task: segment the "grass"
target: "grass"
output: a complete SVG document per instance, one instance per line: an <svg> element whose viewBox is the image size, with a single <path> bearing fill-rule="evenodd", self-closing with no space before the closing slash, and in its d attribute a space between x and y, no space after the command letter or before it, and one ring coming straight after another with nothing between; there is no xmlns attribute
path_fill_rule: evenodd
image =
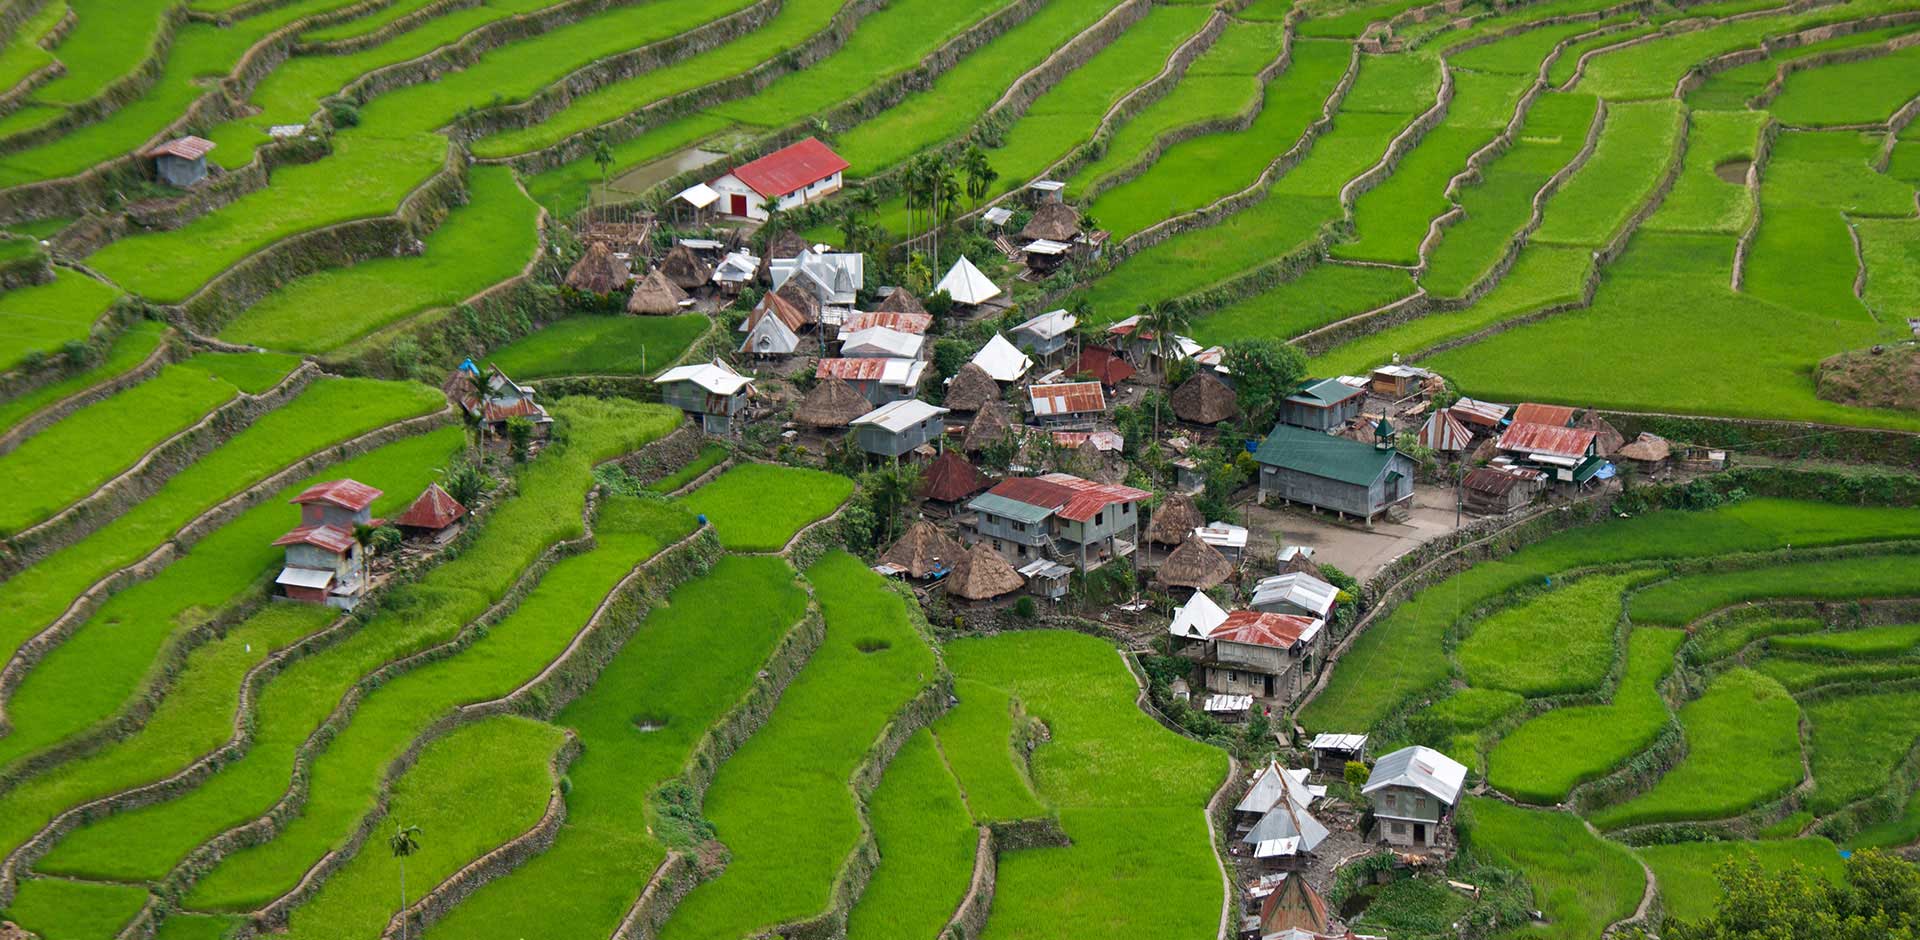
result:
<svg viewBox="0 0 1920 940"><path fill-rule="evenodd" d="M982 682L957 678L954 691L960 702L934 723L932 730L944 760L961 783L967 807L975 820L985 823L1040 817L1049 813L1035 795L1025 772L1025 758L1017 754L1013 743L1014 723L1014 702L1006 691Z"/></svg>
<svg viewBox="0 0 1920 940"><path fill-rule="evenodd" d="M780 550L801 528L832 513L852 492L852 481L835 474L801 468L751 463L736 466L681 499L690 511L707 516L724 546L734 551L765 552Z"/></svg>
<svg viewBox="0 0 1920 940"><path fill-rule="evenodd" d="M1850 600L1873 597L1910 596L1920 592L1920 566L1912 554L1897 554L1794 563L1782 566L1685 576L1650 588L1634 596L1630 607L1635 622L1682 625L1708 612L1740 603L1766 599L1803 598L1821 600Z"/></svg>
<svg viewBox="0 0 1920 940"><path fill-rule="evenodd" d="M492 353L492 361L514 377L525 380L565 375L650 375L676 361L711 325L706 315L692 314L669 317L582 314L559 320Z"/></svg>
<svg viewBox="0 0 1920 940"><path fill-rule="evenodd" d="M1758 619L1735 619L1719 620L1699 625L1693 634L1700 639L1697 644L1698 660L1710 662L1734 655L1756 640L1824 630L1826 625L1817 620L1811 619L1762 617Z"/></svg>
<svg viewBox="0 0 1920 940"><path fill-rule="evenodd" d="M1866 662L1830 661L1807 659L1769 657L1759 661L1754 668L1779 682L1790 691L1798 693L1826 686L1871 684L1920 676L1920 661L1905 659Z"/></svg>
<svg viewBox="0 0 1920 940"><path fill-rule="evenodd" d="M1651 823L1729 818L1783 794L1802 780L1798 704L1778 682L1750 669L1734 669L1716 677L1700 698L1681 707L1678 717L1689 745L1685 757L1650 790L1626 802L1588 814L1592 822L1604 830Z"/></svg>
<svg viewBox="0 0 1920 940"><path fill-rule="evenodd" d="M1752 245L1746 268L1746 289L1755 296L1813 316L1859 322L1871 320L1869 312L1852 291L1859 266L1848 229L1850 216L1911 217L1914 212L1914 187L1872 171L1867 162L1879 147L1877 138L1850 132L1821 133L1782 133L1776 141L1774 155L1761 180L1762 223Z"/></svg>
<svg viewBox="0 0 1920 940"><path fill-rule="evenodd" d="M1824 698L1805 705L1806 717L1810 725L1811 764L1815 786L1803 802L1804 808L1824 815L1879 791L1896 766L1910 754L1920 733L1920 692L1887 691L1843 697Z"/></svg>
<svg viewBox="0 0 1920 940"><path fill-rule="evenodd" d="M1889 658L1911 653L1920 642L1920 623L1869 627L1851 630L1780 636L1769 639L1769 648L1778 651L1847 658Z"/></svg>
<svg viewBox="0 0 1920 940"><path fill-rule="evenodd" d="M1613 101L1658 98L1672 95L1678 82L1695 64L1719 54L1759 45L1764 38L1828 23L1857 18L1898 8L1898 0L1868 0L1837 10L1814 10L1784 15L1766 16L1670 34L1631 48L1597 56L1590 61L1579 88Z"/></svg>
<svg viewBox="0 0 1920 940"><path fill-rule="evenodd" d="M649 485L648 489L659 494L669 494L691 482L722 462L730 455L730 451L722 445L713 443L706 444L691 462L658 481Z"/></svg>
<svg viewBox="0 0 1920 940"><path fill-rule="evenodd" d="M905 599L852 555L835 552L806 571L826 620L826 638L788 687L763 727L721 767L706 795L705 812L732 856L724 873L692 889L659 933L663 939L730 936L815 914L826 907L835 877L852 849L860 827L849 779L896 712L933 679L938 662L908 617Z"/></svg>
<svg viewBox="0 0 1920 940"><path fill-rule="evenodd" d="M298 278L239 315L219 335L228 341L305 353L324 353L379 329L432 309L457 305L490 286L518 275L538 249L538 208L519 188L509 167L476 166L471 169L469 204L454 209L440 226L427 237L425 251L418 257L379 258ZM329 317L314 317L316 310L332 311Z"/></svg>
<svg viewBox="0 0 1920 940"><path fill-rule="evenodd" d="M5 911L7 917L41 936L57 936L67 940L110 940L138 912L149 896L144 890L130 886L95 884L48 878L28 878L22 880L12 904Z"/></svg>
<svg viewBox="0 0 1920 940"><path fill-rule="evenodd" d="M1834 64L1798 71L1789 76L1782 92L1768 107L1782 123L1794 126L1821 126L1882 123L1920 91L1920 49L1912 47L1861 61Z"/></svg>
<svg viewBox="0 0 1920 940"><path fill-rule="evenodd" d="M1519 604L1498 611L1475 625L1455 653L1470 683L1476 687L1504 689L1528 696L1556 695L1595 690L1603 684L1614 662L1622 594L1647 576L1643 571L1616 575L1590 575L1539 594Z"/></svg>
<svg viewBox="0 0 1920 940"><path fill-rule="evenodd" d="M1464 186L1457 197L1465 215L1446 229L1429 255L1429 267L1421 282L1434 295L1460 297L1489 271L1530 217L1533 198L1551 177L1570 162L1582 146L1597 106L1596 99L1583 95L1544 94L1533 104L1512 147L1488 165L1478 182Z"/></svg>
<svg viewBox="0 0 1920 940"><path fill-rule="evenodd" d="M54 55L40 45L40 41L50 33L70 9L67 2L47 2L30 18L18 24L12 37L0 54L0 88L11 89L40 69L55 62Z"/></svg>
<svg viewBox="0 0 1920 940"><path fill-rule="evenodd" d="M1574 567L1767 550L1790 544L1806 547L1888 539L1920 530L1920 513L1772 499L1754 499L1706 512L1660 512L1561 533L1498 560L1485 562L1420 592L1359 635L1323 693L1303 710L1298 721L1314 731L1346 732L1368 729L1408 699L1447 680L1452 670L1442 645L1447 628L1473 607L1504 593Z"/></svg>
<svg viewBox="0 0 1920 940"><path fill-rule="evenodd" d="M1713 915L1722 896L1716 870L1726 862L1751 858L1767 871L1783 871L1794 865L1801 865L1838 885L1843 880L1844 864L1837 847L1823 837L1762 842L1697 842L1649 846L1639 849L1638 854L1653 870L1660 883L1660 892L1664 913L1670 918L1685 921L1701 921Z"/></svg>
<svg viewBox="0 0 1920 940"><path fill-rule="evenodd" d="M600 549L554 565L515 611L460 654L393 678L359 705L352 720L313 763L309 775L311 792L302 814L272 840L227 857L189 892L184 906L201 911L251 910L293 887L307 868L348 832L374 802L378 774L426 725L458 704L507 694L537 673L571 642L600 600L635 565L692 527L683 514L653 502L610 506L596 539ZM569 418L570 445L524 468L518 481L523 495L500 506L475 545L387 602L359 635L299 664L303 680L323 676L324 687L341 688L383 663L446 640L504 595L519 573L550 544L581 534L580 513L593 462L633 449L668 432L674 423L658 406L566 399L556 404L556 414ZM242 812L264 796L278 796L278 787L224 805L225 814ZM339 700L337 694L317 696L326 704Z"/></svg>
<svg viewBox="0 0 1920 940"><path fill-rule="evenodd" d="M1268 290L1201 315L1195 322L1194 337L1209 345L1256 338L1289 338L1357 314L1386 305L1412 293L1414 285L1405 272L1374 266L1319 264L1297 278Z"/></svg>
<svg viewBox="0 0 1920 940"><path fill-rule="evenodd" d="M929 732L923 729L908 740L894 759L870 801L868 809L881 859L868 886L850 912L847 934L849 940L938 935L968 890L973 870L977 834L961 794Z"/></svg>
<svg viewBox="0 0 1920 940"><path fill-rule="evenodd" d="M1646 875L1626 848L1596 837L1573 815L1516 808L1488 798L1469 797L1464 804L1465 843L1500 864L1521 869L1533 887L1535 904L1546 914L1547 923L1522 927L1501 936L1566 940L1579 940L1599 936L1606 926L1631 914L1642 897Z"/></svg>
<svg viewBox="0 0 1920 940"><path fill-rule="evenodd" d="M1502 690L1461 688L1424 709L1419 716L1422 726L1430 729L1443 745L1442 750L1470 768L1480 768L1484 736L1481 732L1523 706L1525 699L1518 694Z"/></svg>
<svg viewBox="0 0 1920 940"><path fill-rule="evenodd" d="M420 825L420 849L406 860L411 885L435 885L470 861L532 828L542 818L557 782L549 764L565 742L561 729L519 716L498 716L465 726L428 745L417 763L394 786L385 821L359 853L333 874L315 895L292 911L284 935L293 938L340 937L343 930L363 935L380 933L399 910L395 889L396 864L378 837L398 825ZM412 901L423 889L415 886Z"/></svg>
<svg viewBox="0 0 1920 940"><path fill-rule="evenodd" d="M1488 783L1505 794L1530 803L1551 804L1564 800L1573 787L1604 775L1651 744L1669 722L1669 711L1656 686L1674 668L1674 654L1686 637L1682 631L1642 628L1629 634L1627 668L1610 703L1557 708L1531 719L1504 735L1488 755Z"/></svg>
<svg viewBox="0 0 1920 940"><path fill-rule="evenodd" d="M1655 190L1681 127L1683 107L1673 100L1641 103L1610 103L1594 153L1546 203L1542 224L1533 237L1532 242L1596 248L1609 243Z"/></svg>
<svg viewBox="0 0 1920 940"><path fill-rule="evenodd" d="M130 64L144 60L159 37L162 18L170 3L165 0L68 0L77 18L73 28L54 50L54 55L65 67L64 73L36 89L27 99L34 104L63 109L87 101L124 76ZM9 135L41 121L21 115L0 122L0 135Z"/></svg>
<svg viewBox="0 0 1920 940"><path fill-rule="evenodd" d="M1083 634L1047 631L963 638L947 643L946 658L959 681L992 685L1023 704L1027 712L1046 723L1052 737L1033 751L1032 778L1042 801L1055 808L1072 846L1001 854L992 917L982 936L991 940L1133 936L1147 937L1204 936L1218 929L1223 889L1202 809L1228 770L1222 752L1165 730L1136 707L1137 685L1108 641Z"/></svg>
<svg viewBox="0 0 1920 940"><path fill-rule="evenodd" d="M164 368L153 379L82 408L30 438L0 460L0 474L12 482L16 495L0 509L0 532L17 532L46 520L137 463L148 451L194 423L244 390L230 378L243 380L252 392L266 376L278 381L297 365L290 357L267 355L207 354Z"/></svg>
<svg viewBox="0 0 1920 940"><path fill-rule="evenodd" d="M556 717L556 723L577 733L585 749L568 770L567 819L552 847L458 905L434 930L446 935L487 940L512 940L557 932L578 936L610 935L665 853L658 811L645 796L679 772L710 725L747 690L766 657L802 613L807 601L789 568L778 559L722 558L711 572L674 590L665 606L652 611L587 692ZM733 610L722 628L711 614L720 608ZM562 896L568 901L558 908L547 902ZM726 642L714 642L723 629Z"/></svg>
<svg viewBox="0 0 1920 940"><path fill-rule="evenodd" d="M1905 220L1859 219L1854 223L1861 240L1861 250L1867 274L1864 297L1870 311L1885 320L1901 310L1920 309L1920 221Z"/></svg>
<svg viewBox="0 0 1920 940"><path fill-rule="evenodd" d="M1289 66L1264 87L1261 110L1245 131L1201 135L1165 148L1151 167L1133 179L1102 192L1088 207L1092 215L1121 238L1156 222L1205 205L1252 183L1273 159L1293 146L1310 124L1320 116L1326 100L1350 63L1350 48L1345 43L1296 41ZM1119 150L1118 138L1109 153L1116 161L1129 159L1132 152ZM1173 93L1154 106L1177 104ZM1167 120L1149 110L1140 119ZM1384 59L1369 61L1386 63L1400 60Z"/></svg>
<svg viewBox="0 0 1920 940"><path fill-rule="evenodd" d="M1559 88L1572 78L1582 56L1589 52L1653 33L1659 28L1652 22L1582 39L1569 44L1561 56L1548 71L1548 80L1551 87Z"/></svg>
<svg viewBox="0 0 1920 940"><path fill-rule="evenodd" d="M433 477L459 439L456 431L413 438L338 465L286 489L210 534L159 575L114 594L63 643L51 650L21 682L8 705L13 731L0 740L0 766L85 730L123 710L153 674L159 654L186 629L203 623L237 601L261 593L280 565L285 550L272 547L271 541L292 527L298 516L285 503L310 483L347 476L381 486L388 494L374 504L375 514L391 514L406 506Z"/></svg>
<svg viewBox="0 0 1920 940"><path fill-rule="evenodd" d="M0 335L0 369L11 369L32 354L55 355L66 342L87 340L96 322L111 308L119 294L112 287L70 270L55 269L53 281L46 284L23 287L0 293L0 322L7 325Z"/></svg>
<svg viewBox="0 0 1920 940"><path fill-rule="evenodd" d="M1674 188L1645 225L1649 230L1702 232L1738 235L1750 222L1754 210L1752 199L1743 184L1722 179L1717 171L1721 165L1740 160L1751 161L1757 148L1758 136L1767 116L1761 112L1694 112L1681 173Z"/></svg>
<svg viewBox="0 0 1920 940"><path fill-rule="evenodd" d="M1762 93L1776 75L1777 70L1789 62L1824 53L1885 42L1901 34L1906 27L1894 27L1839 36L1821 42L1813 42L1775 51L1766 58L1719 72L1712 76L1686 98L1688 104L1698 112L1711 110L1740 111L1746 109L1748 101Z"/></svg>
<svg viewBox="0 0 1920 940"><path fill-rule="evenodd" d="M567 421L568 446L550 450L521 471L518 494L498 504L462 556L440 564L415 583L397 591L364 628L323 651L297 661L262 691L254 742L248 753L189 794L98 822L75 833L58 849L129 880L159 879L200 842L266 811L286 788L294 753L350 686L380 666L446 640L505 593L522 569L552 543L583 534L579 520L594 463L624 453L670 431L679 417L666 409L627 402L566 399L553 403L554 414ZM428 467L444 466L449 447L460 440L459 430L448 429ZM259 856L270 850L258 847L249 854ZM417 485L403 490L409 500ZM263 881L275 875L262 869Z"/></svg>
<svg viewBox="0 0 1920 940"><path fill-rule="evenodd" d="M1920 838L1920 800L1909 795L1902 812L1899 816L1863 828L1847 841L1848 848L1856 850L1868 848L1893 848L1909 845Z"/></svg>
<svg viewBox="0 0 1920 940"><path fill-rule="evenodd" d="M62 380L49 383L17 397L0 403L0 428L10 428L39 410L127 372L146 360L164 341L165 327L159 324L142 322L133 326L114 338L104 357L95 364Z"/></svg>

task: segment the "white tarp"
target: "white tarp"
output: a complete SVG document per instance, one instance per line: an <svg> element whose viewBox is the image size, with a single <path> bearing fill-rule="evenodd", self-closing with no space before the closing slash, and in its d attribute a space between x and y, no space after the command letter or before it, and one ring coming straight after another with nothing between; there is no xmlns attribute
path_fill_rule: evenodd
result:
<svg viewBox="0 0 1920 940"><path fill-rule="evenodd" d="M957 303L972 305L980 304L999 295L1002 290L995 285L965 256L961 256L948 272L934 288L934 292L944 291Z"/></svg>
<svg viewBox="0 0 1920 940"><path fill-rule="evenodd" d="M1174 636L1190 639L1203 640L1227 618L1226 612L1204 592L1196 592L1185 604L1176 610L1168 632Z"/></svg>
<svg viewBox="0 0 1920 940"><path fill-rule="evenodd" d="M680 192L677 198L688 203L697 209L705 209L711 205L720 198L720 194L705 182L699 182Z"/></svg>
<svg viewBox="0 0 1920 940"><path fill-rule="evenodd" d="M996 333L971 361L998 382L1005 383L1016 381L1032 367L1034 361L1001 335Z"/></svg>
<svg viewBox="0 0 1920 940"><path fill-rule="evenodd" d="M325 588L333 582L335 572L319 569L292 567L285 567L274 583L284 586L313 589Z"/></svg>

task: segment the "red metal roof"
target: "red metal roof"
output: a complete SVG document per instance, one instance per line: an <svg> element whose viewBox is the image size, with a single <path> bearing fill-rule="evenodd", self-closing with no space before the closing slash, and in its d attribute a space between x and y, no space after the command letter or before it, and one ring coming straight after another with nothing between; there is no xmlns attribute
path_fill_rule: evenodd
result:
<svg viewBox="0 0 1920 940"><path fill-rule="evenodd" d="M776 197L788 194L848 168L850 164L816 138L810 137L733 169L732 174L763 197Z"/></svg>
<svg viewBox="0 0 1920 940"><path fill-rule="evenodd" d="M1102 384L1109 387L1115 386L1135 374L1135 368L1110 349L1098 346L1092 346L1084 349L1080 357L1069 371L1073 374L1089 374Z"/></svg>
<svg viewBox="0 0 1920 940"><path fill-rule="evenodd" d="M1064 505L1075 495L1072 490L1045 479L1034 477L1010 477L994 485L988 493L1029 505L1054 510Z"/></svg>
<svg viewBox="0 0 1920 940"><path fill-rule="evenodd" d="M302 526L294 529L273 542L274 546L285 546L297 544L309 544L337 554L343 554L349 551L355 543L352 533L332 525Z"/></svg>
<svg viewBox="0 0 1920 940"><path fill-rule="evenodd" d="M1037 416L1047 416L1096 412L1104 412L1106 408L1103 386L1097 381L1031 386L1029 392ZM1042 409L1043 401L1047 406Z"/></svg>
<svg viewBox="0 0 1920 940"><path fill-rule="evenodd" d="M850 381L868 381L877 380L883 377L888 360L880 357L869 358L835 358L821 359L817 365L816 378L835 377Z"/></svg>
<svg viewBox="0 0 1920 940"><path fill-rule="evenodd" d="M173 156L181 159L192 160L198 159L215 148L216 143L197 136L188 135L168 141L147 150L144 156L150 159L162 156Z"/></svg>
<svg viewBox="0 0 1920 940"><path fill-rule="evenodd" d="M858 312L849 317L840 329L843 334L874 327L883 327L911 334L924 334L930 327L933 317L928 314L906 313L880 311L878 312Z"/></svg>
<svg viewBox="0 0 1920 940"><path fill-rule="evenodd" d="M1227 618L1208 635L1208 639L1277 648L1290 648L1320 621L1312 617L1299 615L1270 613L1251 610L1236 610L1228 614Z"/></svg>
<svg viewBox="0 0 1920 940"><path fill-rule="evenodd" d="M1584 457L1595 440L1596 432L1592 430L1533 423L1515 422L1501 436L1497 445L1500 450L1544 454L1569 458Z"/></svg>
<svg viewBox="0 0 1920 940"><path fill-rule="evenodd" d="M1488 427L1497 427L1504 418L1507 411L1507 406L1463 397L1454 403L1448 410L1459 420L1465 423L1482 425Z"/></svg>
<svg viewBox="0 0 1920 940"><path fill-rule="evenodd" d="M291 500L292 504L304 504L316 502L323 502L356 512L367 508L372 502L383 494L380 490L350 479L341 479L313 485Z"/></svg>
<svg viewBox="0 0 1920 940"><path fill-rule="evenodd" d="M394 525L435 530L444 529L466 514L468 510L437 484L431 484L409 508L393 521Z"/></svg>
<svg viewBox="0 0 1920 940"><path fill-rule="evenodd" d="M1512 420L1515 424L1528 423L1562 427L1571 425L1574 417L1574 409L1570 407L1532 403L1522 403L1516 407Z"/></svg>
<svg viewBox="0 0 1920 940"><path fill-rule="evenodd" d="M1057 515L1071 521L1084 522L1090 520L1106 506L1118 503L1133 502L1151 498L1153 493L1124 485L1098 483L1063 473L1054 473L1038 477L1040 481L1062 487L1072 492L1070 496L1056 511Z"/></svg>
<svg viewBox="0 0 1920 940"><path fill-rule="evenodd" d="M928 498L946 502L955 502L970 497L991 485L993 481L955 451L947 451L934 460L923 473L922 480L923 495Z"/></svg>

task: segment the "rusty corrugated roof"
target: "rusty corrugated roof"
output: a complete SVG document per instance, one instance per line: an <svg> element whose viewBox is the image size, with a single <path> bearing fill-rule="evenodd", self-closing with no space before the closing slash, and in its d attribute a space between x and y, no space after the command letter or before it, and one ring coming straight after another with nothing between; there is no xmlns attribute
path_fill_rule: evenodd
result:
<svg viewBox="0 0 1920 940"><path fill-rule="evenodd" d="M1570 407L1533 403L1522 403L1515 408L1512 420L1514 424L1529 423L1563 427L1571 425L1574 418L1574 409Z"/></svg>
<svg viewBox="0 0 1920 940"><path fill-rule="evenodd" d="M1107 409L1103 387L1099 381L1081 382L1031 386L1028 393L1036 416L1046 416L1102 412Z"/></svg>
<svg viewBox="0 0 1920 940"><path fill-rule="evenodd" d="M380 490L351 479L341 479L312 485L288 502L295 504L325 502L355 512L365 509L376 499L384 493Z"/></svg>
<svg viewBox="0 0 1920 940"><path fill-rule="evenodd" d="M1585 457L1597 434L1591 430L1516 421L1500 437L1497 446L1500 450L1542 454L1570 458Z"/></svg>
<svg viewBox="0 0 1920 940"><path fill-rule="evenodd" d="M285 546L297 544L309 544L339 554L349 551L355 543L352 533L332 525L299 526L272 542L276 546Z"/></svg>
<svg viewBox="0 0 1920 940"><path fill-rule="evenodd" d="M1209 634L1209 639L1276 648L1289 648L1316 632L1323 623L1321 619L1300 615L1271 613L1251 610L1238 610L1229 613L1224 621Z"/></svg>

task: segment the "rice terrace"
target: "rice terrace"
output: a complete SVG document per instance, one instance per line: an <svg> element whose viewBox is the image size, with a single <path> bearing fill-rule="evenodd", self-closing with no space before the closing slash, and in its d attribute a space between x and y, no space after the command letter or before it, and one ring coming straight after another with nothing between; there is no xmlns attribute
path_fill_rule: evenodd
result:
<svg viewBox="0 0 1920 940"><path fill-rule="evenodd" d="M0 940L1174 940L1876 940L1920 937L1920 0L0 0Z"/></svg>

